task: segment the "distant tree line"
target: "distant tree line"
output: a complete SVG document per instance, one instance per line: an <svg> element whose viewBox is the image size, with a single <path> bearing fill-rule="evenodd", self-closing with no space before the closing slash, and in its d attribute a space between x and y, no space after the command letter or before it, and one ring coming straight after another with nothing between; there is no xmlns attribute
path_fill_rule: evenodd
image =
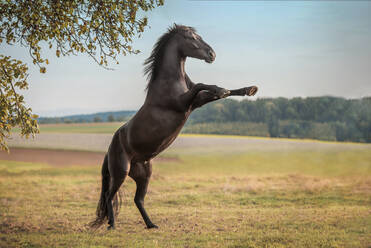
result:
<svg viewBox="0 0 371 248"><path fill-rule="evenodd" d="M265 98L254 101L247 100L239 101L227 99L209 104L193 112L183 132L188 133L209 133L262 136L273 137L302 138L343 141L371 142L371 97L367 97L360 99L347 99L336 97L325 96L323 97L314 97L302 98L298 97L290 99L284 98Z"/></svg>
<svg viewBox="0 0 371 248"><path fill-rule="evenodd" d="M230 99L225 99L208 104L197 110L192 113L189 120L183 129L183 133L227 134L234 135L243 135L273 137L298 138L303 138L338 141L371 142L371 97L367 97L360 99L347 99L336 97L325 96L323 97L314 97L302 98L298 97L290 99L284 98L264 98L254 101L248 100L238 101ZM67 123L90 122L110 122L117 121L124 122L130 119L135 113L135 111L117 111L115 112L107 112L85 115L79 115L51 118L39 118L39 123Z"/></svg>

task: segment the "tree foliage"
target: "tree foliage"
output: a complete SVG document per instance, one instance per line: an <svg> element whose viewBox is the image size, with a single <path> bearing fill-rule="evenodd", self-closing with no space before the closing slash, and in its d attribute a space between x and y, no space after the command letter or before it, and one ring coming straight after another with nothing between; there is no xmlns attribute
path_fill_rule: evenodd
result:
<svg viewBox="0 0 371 248"><path fill-rule="evenodd" d="M0 2L0 44L5 43L11 45L19 44L27 48L34 64L38 66L41 73L45 73L49 60L42 55L42 49L46 47L54 50L57 57L70 55L87 54L100 65L107 68L112 61L118 63L117 58L118 54L135 54L139 52L132 47L133 38L141 35L148 23L146 16L139 17L139 12L145 12L163 4L163 0L87 0L36 0L32 1L6 0ZM15 92L16 88L27 89L27 68L22 62L1 54L1 88L2 92L1 99L1 134L0 139L1 147L6 148L4 141L13 126L20 125L24 135L36 133L37 124L29 109L24 106L23 97Z"/></svg>
<svg viewBox="0 0 371 248"><path fill-rule="evenodd" d="M27 137L31 134L34 134L38 132L38 126L36 120L37 116L31 113L31 108L26 108L24 104L24 100L23 96L17 93L16 89L28 89L27 76L27 66L18 60L12 59L8 56L0 55L0 92L1 96L0 101L0 148L4 150L8 150L5 139L9 137L12 128L18 125L21 127L21 134Z"/></svg>

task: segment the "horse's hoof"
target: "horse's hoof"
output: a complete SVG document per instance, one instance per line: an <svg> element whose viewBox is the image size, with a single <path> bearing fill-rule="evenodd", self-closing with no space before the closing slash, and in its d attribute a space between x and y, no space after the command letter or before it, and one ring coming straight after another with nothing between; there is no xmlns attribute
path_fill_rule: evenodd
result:
<svg viewBox="0 0 371 248"><path fill-rule="evenodd" d="M147 229L149 229L156 228L157 230L158 226L152 223L149 225L147 225Z"/></svg>
<svg viewBox="0 0 371 248"><path fill-rule="evenodd" d="M253 96L257 93L258 89L256 86L250 86L252 87L248 87L246 90L246 95L251 96Z"/></svg>
<svg viewBox="0 0 371 248"><path fill-rule="evenodd" d="M220 98L224 98L228 96L229 96L230 92L229 90L225 89L221 89L218 93L218 97Z"/></svg>
<svg viewBox="0 0 371 248"><path fill-rule="evenodd" d="M107 230L114 230L115 228L115 226L111 225L110 224L107 228Z"/></svg>

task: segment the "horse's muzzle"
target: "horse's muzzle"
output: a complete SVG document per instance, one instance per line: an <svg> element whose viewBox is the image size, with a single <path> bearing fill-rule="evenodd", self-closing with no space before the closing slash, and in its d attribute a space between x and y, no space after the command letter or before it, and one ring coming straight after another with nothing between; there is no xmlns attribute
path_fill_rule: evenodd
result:
<svg viewBox="0 0 371 248"><path fill-rule="evenodd" d="M204 60L206 61L204 62L211 63L215 60L216 56L215 52L211 49L208 51L208 58Z"/></svg>

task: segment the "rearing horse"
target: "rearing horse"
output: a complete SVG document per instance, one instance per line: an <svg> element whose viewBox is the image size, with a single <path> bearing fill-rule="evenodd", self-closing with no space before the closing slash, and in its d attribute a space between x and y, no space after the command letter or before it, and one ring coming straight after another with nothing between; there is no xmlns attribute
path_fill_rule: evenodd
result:
<svg viewBox="0 0 371 248"><path fill-rule="evenodd" d="M91 225L98 227L108 218L108 229L113 229L117 207L117 192L128 175L135 181L137 186L134 201L142 216L147 228L158 228L150 219L144 208L144 201L152 171L151 160L170 145L176 138L193 110L207 103L229 96L236 95L240 96L253 95L257 92L257 87L253 86L234 90L227 90L218 86L192 82L185 71L184 66L187 57L193 57L211 63L215 60L216 55L212 48L196 33L195 29L186 26L174 25L157 41L150 56L145 62L145 74L148 74L149 82L147 86L147 94L144 104L131 120L126 123L115 132L102 166L102 186L100 198L96 212L97 216Z"/></svg>

